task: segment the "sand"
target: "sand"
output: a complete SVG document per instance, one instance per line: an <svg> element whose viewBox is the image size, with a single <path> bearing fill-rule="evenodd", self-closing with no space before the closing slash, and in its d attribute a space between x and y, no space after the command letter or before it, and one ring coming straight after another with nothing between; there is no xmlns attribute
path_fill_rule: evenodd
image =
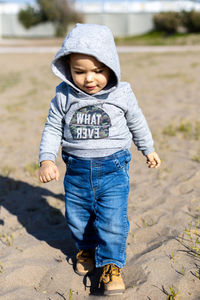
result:
<svg viewBox="0 0 200 300"><path fill-rule="evenodd" d="M130 168L130 182L129 211L130 231L127 244L127 263L123 271L126 288L124 295L114 299L152 300L173 299L200 300L200 240L200 187L200 120L199 116L200 56L199 52L151 53L119 54L122 67L122 78L130 82L151 128L154 137L156 149L162 160L162 167L157 170L147 169L145 158L132 146L132 160ZM101 299L97 286L98 272L92 276L84 278L77 275L73 269L75 249L65 222L64 214L63 179L65 168L59 153L57 163L61 173L60 181L41 185L38 180L38 169L37 164L39 143L50 101L54 95L55 87L59 80L51 73L50 64L54 54L0 54L0 94L1 99L0 120L1 135L0 140L0 202L1 206L0 217L0 300L35 300L46 299L50 300L73 299Z"/></svg>

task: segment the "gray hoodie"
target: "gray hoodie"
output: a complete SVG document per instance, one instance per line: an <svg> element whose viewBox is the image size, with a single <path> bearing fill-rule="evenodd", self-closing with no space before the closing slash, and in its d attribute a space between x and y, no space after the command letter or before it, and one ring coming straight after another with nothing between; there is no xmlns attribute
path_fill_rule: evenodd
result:
<svg viewBox="0 0 200 300"><path fill-rule="evenodd" d="M138 106L136 98L130 86L127 82L120 82L120 65L112 33L106 26L91 24L77 24L65 39L61 48L56 55L52 63L52 69L55 75L62 79L62 83L56 87L56 95L52 101L47 119L42 136L40 147L40 162L45 160L55 161L61 143L62 151L80 157L104 157L121 150L130 148L132 140L140 151L145 155L154 152L152 136L141 110ZM71 53L80 53L93 56L112 70L114 74L106 87L96 94L90 95L79 89L73 82L69 68L67 68L66 57Z"/></svg>

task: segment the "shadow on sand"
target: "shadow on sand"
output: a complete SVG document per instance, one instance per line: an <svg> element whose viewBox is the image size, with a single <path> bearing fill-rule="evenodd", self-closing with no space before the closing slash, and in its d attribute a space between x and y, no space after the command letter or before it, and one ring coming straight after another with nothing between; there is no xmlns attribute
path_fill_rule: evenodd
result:
<svg viewBox="0 0 200 300"><path fill-rule="evenodd" d="M31 185L25 182L16 180L9 177L0 176L0 205L3 207L13 215L17 217L18 221L26 230L30 234L39 240L45 241L52 247L60 249L67 257L67 259L73 257L75 246L69 230L66 224L65 218L59 209L49 205L46 199L48 197L52 197L59 201L64 201L64 194L56 194L45 188ZM0 215L0 225L4 225L5 219L4 221Z"/></svg>
<svg viewBox="0 0 200 300"><path fill-rule="evenodd" d="M45 188L31 185L25 182L16 180L9 177L0 176L0 207L3 207L13 215L17 217L18 221L26 230L30 234L40 241L45 241L50 246L59 249L66 257L67 261L72 260L74 270L75 268L75 261L76 249L74 241L71 236L70 230L67 226L65 218L59 209L54 207L49 204L46 198L51 196L56 202L58 207L63 207L64 195L62 194L56 194ZM90 283L89 287L87 283L88 281L86 276L82 279L86 289L89 288L91 295L98 295L102 294L102 290L98 288L98 281L100 274L98 268L94 274L88 277ZM0 225L3 226L6 222L0 213ZM61 201L60 206L57 201Z"/></svg>

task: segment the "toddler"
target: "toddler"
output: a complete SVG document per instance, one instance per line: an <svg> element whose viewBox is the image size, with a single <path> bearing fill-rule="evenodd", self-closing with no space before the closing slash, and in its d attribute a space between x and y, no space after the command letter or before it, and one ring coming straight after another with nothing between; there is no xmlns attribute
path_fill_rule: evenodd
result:
<svg viewBox="0 0 200 300"><path fill-rule="evenodd" d="M81 275L86 275L92 272L95 267L102 268L102 274L100 280L106 295L116 295L124 292L125 286L121 274L121 268L125 265L126 255L126 243L129 227L127 212L129 188L129 162L131 158L130 149L132 140L145 157L150 168L156 168L160 166L160 158L154 150L152 137L146 121L129 84L120 80L120 65L112 33L106 26L91 24L77 24L67 36L52 63L52 71L63 81L56 89L56 95L51 104L48 117L43 131L40 148L40 181L44 183L59 179L59 171L55 163L60 144L62 145L62 156L67 168L64 180L66 211L66 220L77 246L76 265L76 272Z"/></svg>

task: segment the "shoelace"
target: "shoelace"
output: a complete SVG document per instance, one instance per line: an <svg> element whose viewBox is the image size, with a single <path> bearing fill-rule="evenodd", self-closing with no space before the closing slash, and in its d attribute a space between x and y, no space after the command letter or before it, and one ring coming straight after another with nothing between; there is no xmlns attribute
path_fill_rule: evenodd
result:
<svg viewBox="0 0 200 300"><path fill-rule="evenodd" d="M115 276L120 276L120 267L119 269L116 265L112 264L111 264L104 266L104 270L100 278L100 282L103 281L104 283L108 283L108 282L112 281L112 277Z"/></svg>
<svg viewBox="0 0 200 300"><path fill-rule="evenodd" d="M85 250L81 250L77 253L76 258L77 259L79 259L79 261L85 261L85 259L93 257L92 256L92 255L91 251Z"/></svg>

